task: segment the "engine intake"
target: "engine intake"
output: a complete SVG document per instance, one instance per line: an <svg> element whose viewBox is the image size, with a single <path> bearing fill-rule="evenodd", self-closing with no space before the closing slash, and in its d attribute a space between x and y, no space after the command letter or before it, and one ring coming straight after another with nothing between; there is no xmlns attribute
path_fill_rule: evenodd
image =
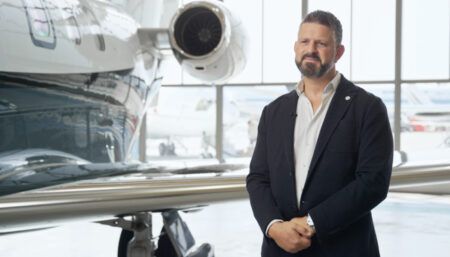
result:
<svg viewBox="0 0 450 257"><path fill-rule="evenodd" d="M190 9L180 15L179 19L175 22L175 39L177 43L185 53L195 56L203 56L213 51L219 44L222 37L222 25L218 17L208 9L201 7Z"/></svg>
<svg viewBox="0 0 450 257"><path fill-rule="evenodd" d="M173 18L170 28L170 41L176 58L186 72L205 82L223 83L240 72L244 68L246 60L244 53L245 43L246 43L242 25L221 2L201 1L191 2L180 8Z"/></svg>

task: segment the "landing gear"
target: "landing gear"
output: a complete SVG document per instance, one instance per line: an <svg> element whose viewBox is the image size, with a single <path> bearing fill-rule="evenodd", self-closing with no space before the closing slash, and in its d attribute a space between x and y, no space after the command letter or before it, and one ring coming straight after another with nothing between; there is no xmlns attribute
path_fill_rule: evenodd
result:
<svg viewBox="0 0 450 257"><path fill-rule="evenodd" d="M182 220L177 211L167 211L162 213L164 226L159 237L157 247L155 247L154 239L152 237L152 218L150 213L143 212L134 214L131 221L121 218L114 220L102 222L100 223L118 227L123 229L120 237L118 251L118 257L214 257L214 252L212 246L206 243L199 246L195 246L195 241L185 222Z"/></svg>
<svg viewBox="0 0 450 257"><path fill-rule="evenodd" d="M127 230L123 229L120 235L118 249L118 257L126 257L127 255L127 250L128 242L133 238L134 234L132 231Z"/></svg>
<svg viewBox="0 0 450 257"><path fill-rule="evenodd" d="M178 257L176 252L165 229L163 228L161 231L158 241L158 245L154 254L154 256L161 257ZM120 236L118 250L118 257L127 257L127 250L128 244L132 239L134 235L135 234L131 231L123 229Z"/></svg>
<svg viewBox="0 0 450 257"><path fill-rule="evenodd" d="M127 221L123 219L119 219L114 221L110 225L122 227L124 229L121 234L119 242L118 255L120 257L149 257L153 256L154 248L154 243L152 239L152 228L151 213L141 212L133 215L131 221Z"/></svg>

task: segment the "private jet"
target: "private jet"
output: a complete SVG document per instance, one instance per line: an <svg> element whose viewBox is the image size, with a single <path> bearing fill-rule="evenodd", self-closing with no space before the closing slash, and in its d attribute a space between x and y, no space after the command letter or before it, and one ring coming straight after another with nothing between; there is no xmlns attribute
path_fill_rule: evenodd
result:
<svg viewBox="0 0 450 257"><path fill-rule="evenodd" d="M173 55L185 71L206 83L223 84L242 70L246 62L245 49L246 37L240 22L221 1L195 1L182 5L174 0L113 1L97 0L0 0L0 82L0 233L4 235L54 227L76 219L123 228L119 245L119 256L195 256L215 256L212 246L206 243L198 246L188 228L177 212L200 208L212 202L246 198L245 186L239 165L215 165L191 167L164 167L138 162L140 128L150 103L159 90L164 72L161 65L168 56ZM159 240L154 241L152 233L152 213L161 213L164 224Z"/></svg>

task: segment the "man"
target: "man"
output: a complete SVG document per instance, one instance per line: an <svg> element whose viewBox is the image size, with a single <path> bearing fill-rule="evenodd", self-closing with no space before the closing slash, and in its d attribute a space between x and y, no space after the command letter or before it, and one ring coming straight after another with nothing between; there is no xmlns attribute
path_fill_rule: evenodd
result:
<svg viewBox="0 0 450 257"><path fill-rule="evenodd" d="M264 234L262 253L262 257L302 256L353 257L370 257L379 256L378 246L370 210L386 198L392 169L393 142L386 109L379 98L354 85L335 69L335 64L344 53L341 23L332 13L317 10L307 15L300 26L297 40L294 47L296 63L303 77L295 90L278 98L263 109L258 129L258 136L247 179L247 186L254 215Z"/></svg>

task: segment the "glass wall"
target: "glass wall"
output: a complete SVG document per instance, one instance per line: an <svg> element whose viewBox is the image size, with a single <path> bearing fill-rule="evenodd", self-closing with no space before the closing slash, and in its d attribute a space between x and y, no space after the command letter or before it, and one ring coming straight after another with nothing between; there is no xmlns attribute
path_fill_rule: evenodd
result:
<svg viewBox="0 0 450 257"><path fill-rule="evenodd" d="M450 83L410 83L402 85L402 95L409 100L402 106L402 123L409 124L409 129L401 132L402 149L410 154L410 158L416 160L440 160L447 161L450 154Z"/></svg>
<svg viewBox="0 0 450 257"><path fill-rule="evenodd" d="M331 12L337 16L342 23L343 31L343 35L342 44L346 47L346 51L336 65L337 69L348 78L352 79L351 70L351 30L352 18L351 13L352 5L352 1L348 0L342 0L338 1L332 0L315 0L313 1L308 1L308 11L313 11L318 9Z"/></svg>
<svg viewBox="0 0 450 257"><path fill-rule="evenodd" d="M262 81L266 83L270 83L291 82L299 80L300 76L295 64L294 43L297 38L298 28L301 21L301 1L284 0L280 1L267 1L261 1L264 3L263 22L263 49L262 56L263 60L262 75Z"/></svg>
<svg viewBox="0 0 450 257"><path fill-rule="evenodd" d="M229 0L225 2L240 19L246 28L248 37L247 66L241 74L222 87L223 93L218 93L217 88L208 88L182 72L179 66L173 58L163 64L166 69L163 85L170 85L170 95L180 94L181 98L171 97L180 107L182 101L189 101L184 92L199 92L194 94L198 99L204 90L214 104L209 114L204 114L211 123L198 130L196 137L201 139L203 131L213 131L218 133L206 133L211 136L209 142L221 141L222 151L215 151L215 143L210 143L208 150L202 150L201 141L192 141L196 146L188 147L181 143L177 150L177 156L210 157L222 152L224 156L216 156L220 160L237 157L251 156L256 127L262 107L278 96L292 89L300 79L300 75L294 63L293 45L297 36L298 25L301 21L302 3L306 3L309 11L320 9L331 11L341 20L343 27L343 43L346 48L344 55L337 64L337 69L345 76L367 90L382 98L387 107L391 124L396 142L396 150L402 150L415 157L426 158L412 152L423 150L432 150L439 151L445 148L449 149L448 128L450 106L450 52L449 48L450 28L450 2L446 0L437 0L425 3L419 0L402 0L401 8L397 12L398 1L383 0L375 2L367 0L352 0L336 1L332 0L290 1L251 0L247 1ZM158 147L164 141L160 138L147 141L156 149L151 150L153 157L160 155ZM171 126L157 121L149 116L149 131L162 127ZM176 122L180 126L191 127L190 118ZM223 112L223 118L218 121L214 120L216 111ZM182 84L199 84L199 88L183 88ZM161 95L168 93L169 88L162 87ZM396 21L401 21L402 26L396 26ZM222 124L221 129L217 130L216 124ZM162 111L166 107L157 107ZM396 19L397 14L402 17Z"/></svg>
<svg viewBox="0 0 450 257"><path fill-rule="evenodd" d="M361 86L363 88L367 91L381 98L387 109L388 114L391 127L392 128L394 127L395 111L395 85L393 84L361 84L357 86Z"/></svg>
<svg viewBox="0 0 450 257"><path fill-rule="evenodd" d="M439 79L449 79L450 73L449 57L450 55L449 48L450 2L447 0L435 0L426 2L419 0L403 0L403 18L402 23L403 27L402 54L402 79L415 80L428 79L432 80Z"/></svg>
<svg viewBox="0 0 450 257"><path fill-rule="evenodd" d="M348 49L347 54L351 55L351 80L366 81L394 80L395 73L395 1L389 0L380 0L376 1L364 0L353 1L351 35L351 44ZM379 18L382 13L383 18Z"/></svg>
<svg viewBox="0 0 450 257"><path fill-rule="evenodd" d="M263 107L275 99L279 96L288 92L287 86L233 86L224 88L224 113L229 115L225 116L223 125L224 131L224 158L246 157L250 157L256 142L258 124Z"/></svg>
<svg viewBox="0 0 450 257"><path fill-rule="evenodd" d="M214 87L186 87L182 88L176 87L163 87L156 98L147 114L147 160L164 160L178 158L212 158L216 156L215 143L215 139L216 101Z"/></svg>

